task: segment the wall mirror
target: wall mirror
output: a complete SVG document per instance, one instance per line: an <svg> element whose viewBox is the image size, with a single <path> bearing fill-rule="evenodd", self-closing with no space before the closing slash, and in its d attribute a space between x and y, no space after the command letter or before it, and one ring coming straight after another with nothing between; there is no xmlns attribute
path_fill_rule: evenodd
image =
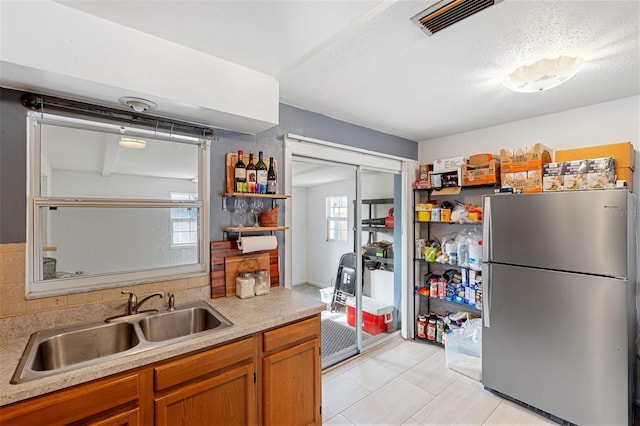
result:
<svg viewBox="0 0 640 426"><path fill-rule="evenodd" d="M208 143L207 139L124 125L30 112L28 117L29 167L30 177L27 290L27 298L34 298L192 276L206 273L208 222Z"/></svg>

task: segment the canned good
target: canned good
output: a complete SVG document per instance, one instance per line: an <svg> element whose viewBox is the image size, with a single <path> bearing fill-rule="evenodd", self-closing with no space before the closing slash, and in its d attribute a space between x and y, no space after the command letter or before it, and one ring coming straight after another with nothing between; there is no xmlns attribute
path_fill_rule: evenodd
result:
<svg viewBox="0 0 640 426"><path fill-rule="evenodd" d="M418 315L417 328L417 336L420 338L425 338L427 337L426 330L427 325L426 316L422 315Z"/></svg>
<svg viewBox="0 0 640 426"><path fill-rule="evenodd" d="M436 339L437 329L436 320L434 319L429 319L427 326L427 339L431 341L435 341Z"/></svg>

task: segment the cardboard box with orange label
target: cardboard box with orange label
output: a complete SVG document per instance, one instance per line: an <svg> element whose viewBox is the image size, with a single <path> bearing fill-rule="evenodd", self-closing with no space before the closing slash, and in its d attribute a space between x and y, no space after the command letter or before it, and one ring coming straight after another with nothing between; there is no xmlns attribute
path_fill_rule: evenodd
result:
<svg viewBox="0 0 640 426"><path fill-rule="evenodd" d="M549 164L552 160L552 151L547 147L539 143L532 146L509 149L501 149L500 153L501 173L501 183L503 187L510 187L521 191L525 193L542 192L542 169L544 164Z"/></svg>
<svg viewBox="0 0 640 426"><path fill-rule="evenodd" d="M500 183L500 162L492 158L488 163L481 165L472 165L468 164L461 167L462 181L462 186L470 186L481 185L496 184Z"/></svg>

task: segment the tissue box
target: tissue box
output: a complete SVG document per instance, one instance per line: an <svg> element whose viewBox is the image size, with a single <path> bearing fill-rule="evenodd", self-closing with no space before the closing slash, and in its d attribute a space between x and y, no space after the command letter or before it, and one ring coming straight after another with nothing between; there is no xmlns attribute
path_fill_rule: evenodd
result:
<svg viewBox="0 0 640 426"><path fill-rule="evenodd" d="M543 192L551 192L562 191L564 188L564 174L565 162L555 162L553 163L548 163L543 165Z"/></svg>
<svg viewBox="0 0 640 426"><path fill-rule="evenodd" d="M588 164L587 160L580 160L576 161L571 161L565 162L564 167L563 182L564 180L564 190L568 191L575 190L583 190L587 189L587 178Z"/></svg>

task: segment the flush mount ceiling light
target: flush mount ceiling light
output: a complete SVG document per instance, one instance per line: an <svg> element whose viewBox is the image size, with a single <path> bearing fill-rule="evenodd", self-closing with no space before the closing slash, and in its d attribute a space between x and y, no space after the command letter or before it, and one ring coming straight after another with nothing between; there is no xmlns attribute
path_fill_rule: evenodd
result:
<svg viewBox="0 0 640 426"><path fill-rule="evenodd" d="M575 75L580 70L584 63L583 59L579 57L562 56L552 59L542 59L532 64L520 67L506 77L503 82L504 86L517 92L526 93L531 93L544 91L557 86L565 82Z"/></svg>
<svg viewBox="0 0 640 426"><path fill-rule="evenodd" d="M153 102L145 99L133 97L123 97L119 99L121 103L131 108L136 112L143 112L149 109L152 109L158 106Z"/></svg>
<svg viewBox="0 0 640 426"><path fill-rule="evenodd" d="M142 139L138 139L129 137L122 137L119 141L119 145L126 148L135 149L144 149L146 146L146 141Z"/></svg>

